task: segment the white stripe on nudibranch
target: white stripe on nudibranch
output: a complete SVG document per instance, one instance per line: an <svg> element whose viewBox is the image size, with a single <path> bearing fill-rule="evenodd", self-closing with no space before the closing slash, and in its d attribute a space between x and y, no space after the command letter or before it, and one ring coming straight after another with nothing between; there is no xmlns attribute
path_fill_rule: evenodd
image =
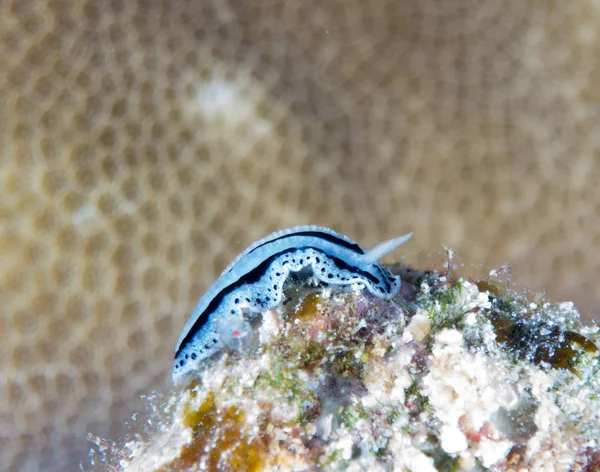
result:
<svg viewBox="0 0 600 472"><path fill-rule="evenodd" d="M223 329L218 324L223 320L237 320L243 322L244 312L261 313L280 304L283 297L283 285L290 272L297 272L308 266L319 280L328 284L343 285L361 283L373 294L384 299L389 299L396 295L400 287L401 280L376 262L408 240L412 233L383 242L368 251L347 237L327 228L316 226L298 226L277 232L257 241L245 250L228 266L200 300L186 324L175 348L175 359L173 369L173 380L175 384L180 383L198 368L202 360L208 358L223 347L221 336Z"/></svg>

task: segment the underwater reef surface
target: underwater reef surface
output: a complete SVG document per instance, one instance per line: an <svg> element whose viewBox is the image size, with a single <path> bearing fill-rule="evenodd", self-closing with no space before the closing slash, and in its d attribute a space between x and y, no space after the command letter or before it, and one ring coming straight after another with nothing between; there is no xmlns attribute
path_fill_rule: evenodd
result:
<svg viewBox="0 0 600 472"><path fill-rule="evenodd" d="M151 471L223 470L303 470L436 471L483 470L600 471L600 395L598 326L583 326L573 303L553 303L536 294L521 295L510 291L502 271L492 272L489 279L468 281L452 273L422 272L398 265L392 268L404 279L401 294L387 303L357 286L347 290L288 282L286 302L255 320L253 339L207 362L205 369L186 388L147 397L148 411L133 418L124 437L114 442L96 437L88 470Z"/></svg>
<svg viewBox="0 0 600 472"><path fill-rule="evenodd" d="M433 266L429 254L444 243L488 268L510 262L525 284L559 299L576 300L582 315L600 305L600 248L600 1L494 0L305 0L301 2L230 0L9 0L0 2L0 190L0 463L6 470L55 472L72 471L87 454L86 431L109 437L139 406L138 395L168 384L166 371L178 332L198 297L245 244L275 229L309 221L330 226L369 245L380 237L414 230L416 237L407 254L418 267Z"/></svg>

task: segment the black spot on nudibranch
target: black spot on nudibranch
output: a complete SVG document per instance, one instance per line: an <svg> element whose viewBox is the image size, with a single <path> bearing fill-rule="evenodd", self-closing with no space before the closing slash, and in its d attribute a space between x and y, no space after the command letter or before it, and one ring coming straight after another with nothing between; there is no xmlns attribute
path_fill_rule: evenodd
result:
<svg viewBox="0 0 600 472"><path fill-rule="evenodd" d="M191 356L192 360L193 360L197 359L197 355L196 353L192 353Z"/></svg>

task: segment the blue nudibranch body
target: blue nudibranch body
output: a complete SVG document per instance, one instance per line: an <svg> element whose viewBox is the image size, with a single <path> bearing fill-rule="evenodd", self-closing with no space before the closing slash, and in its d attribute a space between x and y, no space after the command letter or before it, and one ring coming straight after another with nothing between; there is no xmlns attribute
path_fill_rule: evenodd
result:
<svg viewBox="0 0 600 472"><path fill-rule="evenodd" d="M228 266L200 300L186 324L175 348L175 359L173 369L173 380L175 384L181 383L198 368L202 361L219 351L223 346L223 324L226 328L244 323L244 313L261 313L280 304L283 297L283 286L290 272L297 272L305 268L311 268L314 275L321 281L328 284L343 285L362 283L372 294L388 300L397 294L401 283L400 278L379 265L377 261L408 240L412 233L383 242L368 251L347 237L327 228L316 226L298 226L277 232L257 241L245 250Z"/></svg>

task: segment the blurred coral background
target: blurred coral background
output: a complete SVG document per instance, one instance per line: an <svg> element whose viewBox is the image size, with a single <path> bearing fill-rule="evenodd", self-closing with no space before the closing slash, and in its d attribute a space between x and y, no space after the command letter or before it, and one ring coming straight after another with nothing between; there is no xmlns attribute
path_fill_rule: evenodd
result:
<svg viewBox="0 0 600 472"><path fill-rule="evenodd" d="M600 1L502 0L373 0L369 1L155 0L0 0L0 304L0 464L10 470L74 470L88 453L87 433L108 436L139 406L138 395L169 385L173 346L194 304L231 258L253 240L273 230L299 223L325 224L366 245L414 230L414 239L400 250L413 265L440 266L442 244L455 249L474 275L508 263L520 286L545 292L555 300L570 300L593 317L600 298L596 277L600 276Z"/></svg>

